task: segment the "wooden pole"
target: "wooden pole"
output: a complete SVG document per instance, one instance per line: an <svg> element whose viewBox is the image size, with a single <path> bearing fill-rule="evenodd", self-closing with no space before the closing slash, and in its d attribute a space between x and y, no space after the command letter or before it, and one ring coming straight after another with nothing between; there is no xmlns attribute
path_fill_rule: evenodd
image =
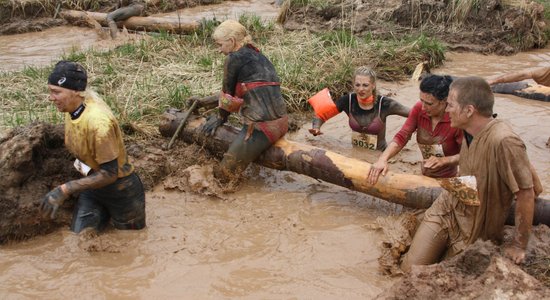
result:
<svg viewBox="0 0 550 300"><path fill-rule="evenodd" d="M391 202L414 208L428 208L442 190L437 180L424 176L395 173L390 171L386 176L381 176L378 182L374 186L367 183L366 178L371 165L367 162L347 157L327 150L290 141L283 138L263 153L256 163L274 169L291 171L305 175L377 197ZM228 126L222 126L216 130L215 134L207 138L197 130L204 122L204 118L189 120L179 136L189 143L201 143L209 150L220 155L224 153L238 133L238 129ZM173 111L164 114L159 129L163 136L172 137L185 113Z"/></svg>
<svg viewBox="0 0 550 300"><path fill-rule="evenodd" d="M381 176L375 185L368 184L366 178L372 164L367 162L351 158L323 149L287 140L283 138L267 149L255 163L274 169L291 171L377 197L390 202L413 208L428 208L443 190L437 179L420 175L402 174L389 171L386 176ZM190 120L178 136L189 143L197 143L202 144L210 151L221 156L227 149L237 135L239 130L233 127L225 125L218 128L213 136L205 137L198 129L204 123L205 119L194 116L194 120ZM159 129L163 136L172 137L185 113L171 108L161 119ZM542 223L550 226L550 200L538 198L535 203L534 225ZM508 224L513 224L513 208L508 219Z"/></svg>

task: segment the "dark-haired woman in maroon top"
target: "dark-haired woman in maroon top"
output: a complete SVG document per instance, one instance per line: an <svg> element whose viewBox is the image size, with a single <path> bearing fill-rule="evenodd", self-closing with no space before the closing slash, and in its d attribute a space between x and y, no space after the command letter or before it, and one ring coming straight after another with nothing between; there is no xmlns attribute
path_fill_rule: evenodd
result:
<svg viewBox="0 0 550 300"><path fill-rule="evenodd" d="M447 98L452 78L447 76L432 75L423 79L420 85L420 100L412 109L405 123L375 164L371 168L368 175L368 181L371 185L376 183L380 174L385 175L388 169L388 160L397 154L411 138L412 134L416 132L417 141L423 157L422 170L423 175L436 178L445 178L457 176L457 168L460 150L463 138L462 130L450 127L449 115L445 111Z"/></svg>

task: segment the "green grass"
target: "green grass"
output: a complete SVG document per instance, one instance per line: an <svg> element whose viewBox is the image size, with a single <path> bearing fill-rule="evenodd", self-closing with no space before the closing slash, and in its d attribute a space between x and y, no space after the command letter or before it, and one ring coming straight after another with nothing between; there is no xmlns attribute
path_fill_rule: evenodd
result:
<svg viewBox="0 0 550 300"><path fill-rule="evenodd" d="M545 24L546 22L546 27L544 31L544 33L546 40L550 40L550 0L535 0L533 1L539 3L543 6L544 10L544 15L543 13Z"/></svg>
<svg viewBox="0 0 550 300"><path fill-rule="evenodd" d="M186 36L162 34L144 37L106 52L88 51L67 53L63 59L76 60L85 66L89 74L89 86L103 96L123 125L133 124L156 129L158 117L167 107L183 107L186 100L192 96L208 96L221 90L224 56L218 52L210 37L216 23L206 22L201 30ZM360 65L371 65L378 73L380 78L390 80L402 79L410 75L419 62L428 60L432 67L441 64L444 57L444 49L438 41L422 35L382 40L372 38L359 38L346 31L338 31L322 34L303 32L283 32L270 23L263 23L258 17L244 16L240 19L250 31L255 43L273 63L281 79L283 96L291 113L309 110L307 99L324 87L328 87L334 95L340 95L351 90L351 77L355 68ZM19 126L38 120L54 123L62 122L62 115L56 112L53 105L48 101L47 77L53 65L42 68L28 67L21 71L0 75L0 107L3 113L2 126Z"/></svg>
<svg viewBox="0 0 550 300"><path fill-rule="evenodd" d="M358 41L357 37L352 34L349 30L332 30L321 34L321 39L325 44L327 46L334 46L347 47L356 48L358 45Z"/></svg>
<svg viewBox="0 0 550 300"><path fill-rule="evenodd" d="M287 0L285 1L290 1L291 6L296 8L301 7L308 6L320 9L323 9L327 7L332 5L330 1L328 0Z"/></svg>
<svg viewBox="0 0 550 300"><path fill-rule="evenodd" d="M544 7L544 16L545 20L550 27L550 1L548 0L534 0L534 2L536 2L540 4Z"/></svg>

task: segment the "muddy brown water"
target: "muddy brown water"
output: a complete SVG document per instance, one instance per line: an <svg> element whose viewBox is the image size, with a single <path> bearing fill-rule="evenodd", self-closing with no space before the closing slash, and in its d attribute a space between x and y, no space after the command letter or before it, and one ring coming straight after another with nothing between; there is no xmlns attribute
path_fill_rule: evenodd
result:
<svg viewBox="0 0 550 300"><path fill-rule="evenodd" d="M13 35L0 35L0 72L20 70L26 66L44 66L58 60L61 55L69 53L74 50L78 51L93 48L99 50L114 48L129 39L139 38L139 35L119 35L118 39L114 41L110 39L107 29L99 32L93 29L64 26L45 29L44 31ZM199 21L203 19L212 19L223 20L231 18L238 18L242 15L249 15L253 14L264 20L274 20L278 14L278 7L274 5L274 1L268 0L241 0L237 1L228 1L217 4L183 9L170 13L158 14L153 16L171 19L177 19L183 22Z"/></svg>
<svg viewBox="0 0 550 300"><path fill-rule="evenodd" d="M95 239L82 241L66 228L28 241L0 247L0 297L5 299L64 298L216 298L233 298L254 299L263 298L370 299L390 288L397 279L379 275L377 261L382 233L373 229L376 218L399 214L404 208L362 194L296 174L271 170L254 166L249 171L250 178L239 191L222 200L191 194L165 190L161 184L147 194L148 228L139 232L109 230ZM545 188L550 187L550 149L544 146L550 135L550 104L511 96L497 95L495 109L500 118L508 120L525 141L530 158L538 171ZM550 64L550 48L507 57L450 53L444 67L435 71L459 76L470 75L489 76L516 69ZM312 137L307 134L308 124L287 138L324 148L343 154L372 162L378 154L351 148L347 117L339 115L323 126L324 135ZM380 91L410 106L418 100L418 84L410 82L378 82ZM412 140L392 166L393 171L418 174L420 154ZM392 136L404 122L403 118L391 116L388 120L388 139ZM550 194L546 190L542 196L548 199ZM0 47L0 57L4 57L4 50Z"/></svg>

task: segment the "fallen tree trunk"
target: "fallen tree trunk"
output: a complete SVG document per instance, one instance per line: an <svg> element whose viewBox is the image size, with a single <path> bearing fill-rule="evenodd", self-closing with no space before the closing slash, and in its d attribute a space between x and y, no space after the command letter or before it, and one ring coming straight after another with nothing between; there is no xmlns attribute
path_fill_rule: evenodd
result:
<svg viewBox="0 0 550 300"><path fill-rule="evenodd" d="M426 176L396 173L389 171L386 176L381 176L376 185L371 185L366 182L366 175L370 171L371 163L343 156L327 150L290 141L283 138L263 153L256 163L274 169L291 171L374 196L390 202L413 208L428 208L442 191L438 180ZM207 138L197 130L204 122L204 118L196 118L188 123L180 133L179 137L189 143L201 143L209 150L218 154L225 152L238 133L238 129L228 126L221 126L213 136ZM170 137L175 133L185 113L174 110L170 110L164 114L159 127L162 136ZM543 223L550 226L550 201L543 199L537 199L533 224ZM507 223L513 224L513 208Z"/></svg>
<svg viewBox="0 0 550 300"><path fill-rule="evenodd" d="M155 17L139 17L135 16L116 23L120 27L125 26L127 29L141 31L164 31L174 33L190 33L198 29L200 24L195 21L180 22L179 20L167 18ZM62 10L60 16L72 24L90 23L90 19L94 20L103 26L108 26L106 17L108 17L106 13L91 12L71 10Z"/></svg>

